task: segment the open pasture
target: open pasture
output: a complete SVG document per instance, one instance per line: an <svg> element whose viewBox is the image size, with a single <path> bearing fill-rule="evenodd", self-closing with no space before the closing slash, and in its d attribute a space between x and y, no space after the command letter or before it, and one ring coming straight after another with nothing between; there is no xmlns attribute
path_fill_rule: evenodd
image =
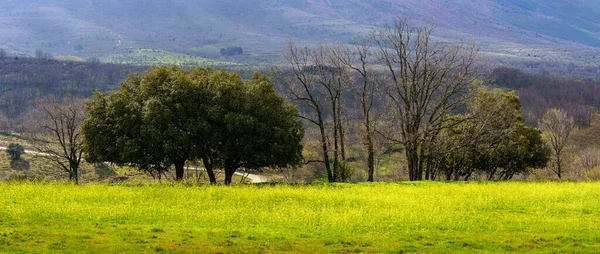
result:
<svg viewBox="0 0 600 254"><path fill-rule="evenodd" d="M232 186L184 185L114 185L92 184L80 186L51 183L0 183L0 252L59 252L74 253L155 252L244 252L259 253L300 252L304 253L325 252L490 252L584 253L600 252L600 183L549 182L545 183L523 182L438 183L417 183L334 184L330 185L236 185Z"/></svg>

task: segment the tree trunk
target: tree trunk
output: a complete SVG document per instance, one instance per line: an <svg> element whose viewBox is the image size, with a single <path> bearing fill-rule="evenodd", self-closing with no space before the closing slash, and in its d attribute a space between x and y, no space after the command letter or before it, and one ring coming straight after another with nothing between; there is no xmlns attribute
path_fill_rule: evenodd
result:
<svg viewBox="0 0 600 254"><path fill-rule="evenodd" d="M489 181L492 181L494 178L495 172L496 174L496 169L493 169L489 175L488 178Z"/></svg>
<svg viewBox="0 0 600 254"><path fill-rule="evenodd" d="M73 182L77 185L78 183L79 178L78 173L78 164L76 162L70 161L69 163L71 172L72 172L71 174Z"/></svg>
<svg viewBox="0 0 600 254"><path fill-rule="evenodd" d="M415 145L411 144L409 144L409 145L405 147L406 151L407 161L408 159L409 180L411 181L415 181L419 180L418 177L419 166L418 149Z"/></svg>
<svg viewBox="0 0 600 254"><path fill-rule="evenodd" d="M210 183L214 185L215 184L217 183L216 178L216 177L212 168L212 164L210 167L206 166L205 165L207 173L209 177Z"/></svg>
<svg viewBox="0 0 600 254"><path fill-rule="evenodd" d="M174 163L176 172L176 180L179 181L183 180L184 176L184 172L185 164L186 160L181 160Z"/></svg>
<svg viewBox="0 0 600 254"><path fill-rule="evenodd" d="M449 170L449 169L445 171L446 181L450 181L452 178L452 174L453 170Z"/></svg>
<svg viewBox="0 0 600 254"><path fill-rule="evenodd" d="M215 184L217 183L215 175L213 169L213 165L206 155L203 155L202 157L203 163L205 167L207 173L211 184Z"/></svg>
<svg viewBox="0 0 600 254"><path fill-rule="evenodd" d="M235 169L231 167L225 167L225 180L224 182L226 185L230 185L232 182L232 178L236 170L237 169Z"/></svg>
<svg viewBox="0 0 600 254"><path fill-rule="evenodd" d="M559 151L556 155L557 163L557 175L560 180L562 177L562 167L561 163L562 165L561 158L562 157Z"/></svg>
<svg viewBox="0 0 600 254"><path fill-rule="evenodd" d="M340 175L339 154L339 129L337 115L337 110L335 101L333 102L332 103L333 114L334 134L333 136L334 140L334 161L333 174L333 178L337 181L341 181Z"/></svg>
<svg viewBox="0 0 600 254"><path fill-rule="evenodd" d="M373 137L371 134L370 128L368 126L367 130L368 134L367 145L368 156L367 160L368 166L368 181L370 182L374 182L374 170L375 166L374 155L374 144Z"/></svg>
<svg viewBox="0 0 600 254"><path fill-rule="evenodd" d="M345 136L345 132L343 124L342 115L342 106L338 106L338 113L337 120L338 122L339 136L340 147L341 161L344 165L346 161Z"/></svg>
<svg viewBox="0 0 600 254"><path fill-rule="evenodd" d="M434 158L433 153L434 155L434 149L433 145L436 140L434 134L431 139L427 150L428 152L426 160L427 160L427 164L425 174L426 180L435 180L434 175L433 169L434 165Z"/></svg>
<svg viewBox="0 0 600 254"><path fill-rule="evenodd" d="M472 169L471 168L465 178L465 181L469 181L469 180L472 175L472 173L475 171Z"/></svg>
<svg viewBox="0 0 600 254"><path fill-rule="evenodd" d="M425 174L426 180L434 180L433 174L434 176L433 169L433 158L431 155L431 153L432 155L431 150L427 159L427 165Z"/></svg>
<svg viewBox="0 0 600 254"><path fill-rule="evenodd" d="M420 152L418 158L419 161L418 166L417 178L419 181L423 180L423 171L426 157L425 154L425 149L423 144L420 149Z"/></svg>
<svg viewBox="0 0 600 254"><path fill-rule="evenodd" d="M329 159L328 148L327 142L327 138L323 123L324 122L320 121L319 128L320 128L321 136L321 140L323 152L323 159L328 176L328 181L331 182L335 182L335 177L334 179Z"/></svg>

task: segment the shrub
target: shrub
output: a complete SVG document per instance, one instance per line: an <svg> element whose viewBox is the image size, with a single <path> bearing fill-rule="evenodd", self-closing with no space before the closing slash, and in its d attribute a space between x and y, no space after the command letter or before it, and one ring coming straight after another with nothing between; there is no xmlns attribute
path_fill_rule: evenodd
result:
<svg viewBox="0 0 600 254"><path fill-rule="evenodd" d="M24 149L22 145L15 143L10 143L7 150L7 154L9 155L11 161L20 160L21 156L24 152Z"/></svg>
<svg viewBox="0 0 600 254"><path fill-rule="evenodd" d="M239 55L243 54L243 49L240 47L228 47L226 48L221 48L220 51L221 55L226 56Z"/></svg>

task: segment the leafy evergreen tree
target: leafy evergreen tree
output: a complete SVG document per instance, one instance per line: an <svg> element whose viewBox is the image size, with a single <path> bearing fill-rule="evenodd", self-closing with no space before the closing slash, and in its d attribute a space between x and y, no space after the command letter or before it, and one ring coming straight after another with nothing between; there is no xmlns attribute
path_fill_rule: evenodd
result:
<svg viewBox="0 0 600 254"><path fill-rule="evenodd" d="M87 105L87 117L82 126L88 159L93 162L108 161L121 164L131 164L159 176L174 165L177 179L182 180L186 161L199 159L203 160L211 181L215 184L214 169L223 168L226 173L225 183L229 184L235 171L240 168L256 168L272 166L286 166L298 164L301 158L303 130L302 126L296 119L298 111L275 93L269 80L258 73L250 80L244 80L236 73L208 68L195 68L188 70L165 66L153 68L143 74L133 74L121 84L121 90L106 96L97 92Z"/></svg>

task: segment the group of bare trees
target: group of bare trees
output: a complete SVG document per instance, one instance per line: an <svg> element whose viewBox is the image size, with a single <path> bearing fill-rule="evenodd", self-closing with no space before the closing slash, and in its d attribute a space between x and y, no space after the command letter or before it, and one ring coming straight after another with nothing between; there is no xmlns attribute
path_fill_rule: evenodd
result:
<svg viewBox="0 0 600 254"><path fill-rule="evenodd" d="M36 110L37 101L44 100L51 95L60 98L72 96L77 97L87 97L96 90L106 92L118 87L119 82L126 78L129 72L138 72L144 70L148 67L127 66L94 62L75 62L52 60L39 61L35 58L25 57L7 57L3 58L0 55L0 93L0 131L22 131L29 114Z"/></svg>
<svg viewBox="0 0 600 254"><path fill-rule="evenodd" d="M491 75L493 79L493 84L497 86L517 91L521 98L523 103L523 110L525 119L528 123L533 125L539 122L547 111L552 108L559 108L566 113L573 117L576 126L583 128L590 127L593 119L596 113L596 109L600 107L600 81L590 78L581 78L575 79L557 76L560 74L548 75L538 74L509 67L499 67L494 69ZM547 66L547 70L556 70Z"/></svg>
<svg viewBox="0 0 600 254"><path fill-rule="evenodd" d="M456 121L449 115L463 105L469 97L470 88L478 77L478 69L476 63L476 50L458 45L452 45L433 38L434 25L412 26L405 20L399 19L392 26L374 31L369 36L353 46L340 45L303 48L291 43L285 55L291 70L287 75L280 69L276 73L291 99L300 106L303 119L319 128L322 153L321 161L327 171L329 181L344 181L348 179L346 172L346 129L349 120L362 120L361 134L366 154L368 181L374 181L376 138L383 138L402 145L406 154L410 180L422 180L425 175L424 169L432 164L426 161L433 148L432 144L442 129L451 127Z"/></svg>
<svg viewBox="0 0 600 254"><path fill-rule="evenodd" d="M300 117L319 129L320 143L322 150L322 161L326 169L329 182L346 181L350 176L346 166L346 111L348 102L343 100L357 82L357 76L351 72L359 73L362 80L362 88L360 92L362 111L365 121L366 132L365 145L370 147L369 151L373 151L374 133L370 114L374 100L376 82L369 80L372 76L367 66L367 50L359 51L361 64L356 66L350 49L345 46L320 46L316 48L300 48L291 42L285 55L291 67L289 72L285 72L280 69L274 68L276 75L284 85L288 94L293 101L297 102L301 110ZM370 179L372 179L372 167L370 163Z"/></svg>

